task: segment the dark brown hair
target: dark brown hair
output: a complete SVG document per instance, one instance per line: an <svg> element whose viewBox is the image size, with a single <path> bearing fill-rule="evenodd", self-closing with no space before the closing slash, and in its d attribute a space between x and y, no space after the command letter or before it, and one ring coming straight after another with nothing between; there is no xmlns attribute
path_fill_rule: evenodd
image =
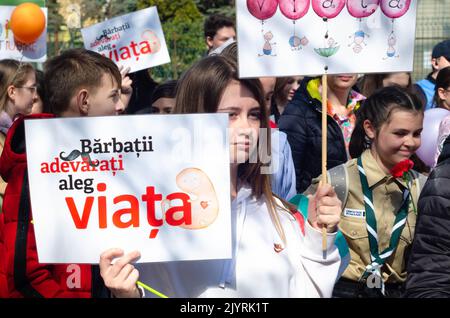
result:
<svg viewBox="0 0 450 318"><path fill-rule="evenodd" d="M438 92L439 88L446 90L450 88L450 66L449 66L440 70L436 79L436 83L435 90L434 100L438 108L439 107L443 107L443 103L439 96Z"/></svg>
<svg viewBox="0 0 450 318"><path fill-rule="evenodd" d="M396 110L409 111L423 114L423 109L422 104L416 95L411 93L409 90L396 86L388 86L378 90L365 100L363 104L356 112L356 121L354 130L352 134L349 149L350 154L352 158L358 158L370 145L368 142L364 128L364 121L369 120L378 134L383 124L389 122L391 114Z"/></svg>
<svg viewBox="0 0 450 318"><path fill-rule="evenodd" d="M47 95L44 104L44 111L55 114L60 115L69 108L70 101L75 94L82 88L90 89L95 91L100 86L103 75L108 74L121 88L121 75L118 68L113 61L95 52L82 49L72 49L63 52L63 53L47 61L44 66L44 80L46 84L46 91Z"/></svg>
<svg viewBox="0 0 450 318"><path fill-rule="evenodd" d="M230 27L235 28L235 24L233 20L225 16L217 14L212 14L214 15L211 15L205 20L204 25L204 34L205 38L209 37L213 39L217 32L217 31L224 27Z"/></svg>

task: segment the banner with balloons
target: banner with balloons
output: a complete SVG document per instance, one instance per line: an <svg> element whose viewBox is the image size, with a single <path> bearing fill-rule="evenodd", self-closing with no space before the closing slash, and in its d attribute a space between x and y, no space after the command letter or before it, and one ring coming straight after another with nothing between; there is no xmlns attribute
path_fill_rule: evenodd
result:
<svg viewBox="0 0 450 318"><path fill-rule="evenodd" d="M25 2L16 6L0 6L0 59L7 58L30 62L44 62L47 57L46 33L47 19L47 8L41 7L33 1L29 2Z"/></svg>
<svg viewBox="0 0 450 318"><path fill-rule="evenodd" d="M124 15L81 29L83 39L85 48L99 53L109 58L119 65L126 67L130 67L130 72L134 72L140 70L171 62L156 6L148 8Z"/></svg>
<svg viewBox="0 0 450 318"><path fill-rule="evenodd" d="M417 0L247 0L236 0L237 22L238 54L241 77L285 76L354 73L412 72L413 63Z"/></svg>

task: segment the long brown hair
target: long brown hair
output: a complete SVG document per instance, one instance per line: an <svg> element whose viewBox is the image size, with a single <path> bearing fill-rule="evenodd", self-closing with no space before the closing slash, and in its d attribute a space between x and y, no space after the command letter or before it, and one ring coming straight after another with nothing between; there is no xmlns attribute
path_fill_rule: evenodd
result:
<svg viewBox="0 0 450 318"><path fill-rule="evenodd" d="M35 72L35 71L32 65L28 63L23 63L15 60L9 59L0 60L0 112L5 110L8 98L8 87L12 85L16 87L23 86L25 83L29 74Z"/></svg>
<svg viewBox="0 0 450 318"><path fill-rule="evenodd" d="M270 130L262 86L258 79L239 79L238 74L237 66L235 62L223 56L216 55L203 58L186 71L180 79L177 91L174 113L213 113L217 112L220 101L225 90L231 81L238 81L242 85L249 89L259 104L260 116L260 128L265 128L267 141L268 152L271 148L270 137ZM240 164L238 170L238 177L240 181L246 182L251 186L253 195L258 199L264 196L269 207L269 213L277 231L285 244L286 242L285 235L277 211L277 204L271 190L270 175L261 173L261 169L264 165L258 155L257 162L253 163L248 162ZM260 140L258 140L258 150L260 145Z"/></svg>

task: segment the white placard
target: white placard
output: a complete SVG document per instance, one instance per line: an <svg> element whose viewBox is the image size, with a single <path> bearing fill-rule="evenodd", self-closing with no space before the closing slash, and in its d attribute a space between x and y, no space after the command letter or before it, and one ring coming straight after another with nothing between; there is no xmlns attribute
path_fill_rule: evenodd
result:
<svg viewBox="0 0 450 318"><path fill-rule="evenodd" d="M315 75L324 74L326 66L328 74L412 71L413 63L417 0L402 0L398 1L378 0L351 1L297 0L236 0L238 51L240 77ZM373 12L370 16L360 19L349 14L349 2L354 6L372 7ZM391 9L386 9L387 15L380 9L383 2L385 7L394 4L404 8L409 4L409 8L402 16L394 19L388 16ZM335 8L338 15L325 21L317 12L323 12ZM304 16L296 20L287 17L297 15L303 9L307 10ZM252 11L249 6L253 6Z"/></svg>
<svg viewBox="0 0 450 318"><path fill-rule="evenodd" d="M231 258L230 174L229 148L227 131L228 119L227 114L198 114L194 115L143 115L108 117L68 118L27 120L25 124L27 158L31 200L39 263L98 263L101 252L113 247L121 248L126 252L139 250L142 256L139 262L158 262L188 260Z"/></svg>
<svg viewBox="0 0 450 318"><path fill-rule="evenodd" d="M81 30L85 48L99 53L109 58L119 65L130 68L132 72L156 66L170 62L170 58L156 7L150 7L136 12L113 18L101 23L96 24Z"/></svg>
<svg viewBox="0 0 450 318"><path fill-rule="evenodd" d="M46 43L47 35L47 27L43 32L39 38L33 43L28 45L19 43L14 40L14 35L9 25L9 21L12 13L17 6L0 6L0 59L13 59L24 62L45 62L47 58L47 47ZM47 8L41 8L47 21Z"/></svg>

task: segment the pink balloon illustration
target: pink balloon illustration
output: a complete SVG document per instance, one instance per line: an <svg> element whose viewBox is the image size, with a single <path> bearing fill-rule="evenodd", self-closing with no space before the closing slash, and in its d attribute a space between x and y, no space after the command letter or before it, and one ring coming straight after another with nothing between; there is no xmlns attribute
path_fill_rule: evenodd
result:
<svg viewBox="0 0 450 318"><path fill-rule="evenodd" d="M368 17L374 13L377 9L379 5L380 1L381 0L347 0L347 8L349 13L354 17L359 19Z"/></svg>
<svg viewBox="0 0 450 318"><path fill-rule="evenodd" d="M312 5L313 9L318 16L322 18L326 18L330 19L335 17L341 12L345 5L345 0L312 0Z"/></svg>
<svg viewBox="0 0 450 318"><path fill-rule="evenodd" d="M310 4L310 0L279 0L279 3L280 9L283 15L287 17L288 19L297 20L301 18L308 12Z"/></svg>
<svg viewBox="0 0 450 318"><path fill-rule="evenodd" d="M278 5L278 0L247 0L247 7L249 11L252 15L258 19L263 20L269 19L270 18L276 13Z"/></svg>
<svg viewBox="0 0 450 318"><path fill-rule="evenodd" d="M381 4L380 4L382 12L388 17L393 19L398 18L404 15L409 9L411 2L411 0L381 0Z"/></svg>

